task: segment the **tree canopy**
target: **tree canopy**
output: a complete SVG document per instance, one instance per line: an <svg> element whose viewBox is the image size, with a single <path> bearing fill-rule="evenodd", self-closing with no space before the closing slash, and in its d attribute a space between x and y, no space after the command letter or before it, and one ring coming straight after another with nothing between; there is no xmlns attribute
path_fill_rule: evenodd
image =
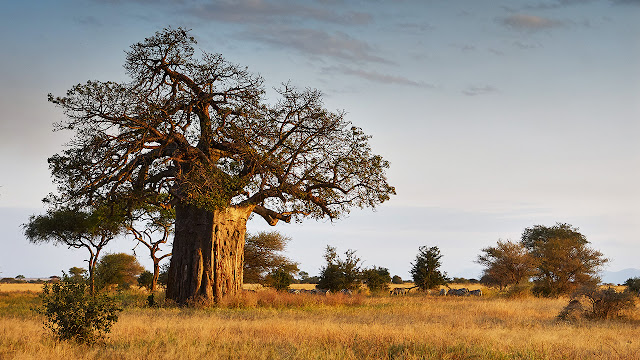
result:
<svg viewBox="0 0 640 360"><path fill-rule="evenodd" d="M524 229L521 239L521 243L537 261L537 270L534 276L534 292L546 296L555 296L563 294L568 294L583 286L594 285L599 282L598 272L604 264L608 262L602 253L589 247L589 243L584 235L580 233L579 229L565 223L558 223L550 227L539 225Z"/></svg>
<svg viewBox="0 0 640 360"><path fill-rule="evenodd" d="M483 271L482 282L488 285L496 285L502 288L519 283L523 281L527 281L535 274L537 261L527 250L521 243L514 243L510 241L499 241L495 247L487 247L482 250L482 254L478 255L477 262L486 267Z"/></svg>
<svg viewBox="0 0 640 360"><path fill-rule="evenodd" d="M109 199L120 196L143 198L147 192L170 194L167 200L209 209L225 208L232 205L249 205L270 223L304 217L337 217L353 206L377 206L396 192L387 184L385 172L389 162L371 152L367 134L344 119L344 113L324 110L320 91L312 89L299 90L288 84L277 90L282 98L273 105L266 104L262 78L237 65L227 62L221 55L203 52L198 57L194 48L196 41L186 30L168 28L130 47L124 66L131 78L129 83L90 81L75 86L62 97L49 96L49 100L64 109L68 119L57 124L56 129L72 130L76 134L68 149L50 158L49 164L58 185L58 193L48 197L54 204L91 203L98 198Z"/></svg>

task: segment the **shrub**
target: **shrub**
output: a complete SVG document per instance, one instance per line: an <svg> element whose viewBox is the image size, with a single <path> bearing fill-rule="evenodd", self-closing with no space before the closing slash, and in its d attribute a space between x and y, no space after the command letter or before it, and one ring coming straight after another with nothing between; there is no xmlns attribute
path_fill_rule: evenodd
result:
<svg viewBox="0 0 640 360"><path fill-rule="evenodd" d="M83 282L74 282L66 278L59 282L45 285L41 294L42 306L36 310L45 317L44 324L46 329L50 329L58 340L74 340L80 343L90 344L102 339L106 333L110 332L112 324L118 320L117 312L121 310L116 305L114 300L103 294L97 295L91 295L87 284Z"/></svg>
<svg viewBox="0 0 640 360"><path fill-rule="evenodd" d="M379 267L373 267L364 271L363 272L363 278L367 286L371 292L389 291L389 284L391 281L389 270L387 268Z"/></svg>
<svg viewBox="0 0 640 360"><path fill-rule="evenodd" d="M152 285L153 279L153 273L147 270L146 270L140 274L137 279L138 286L140 287L144 287L150 290Z"/></svg>
<svg viewBox="0 0 640 360"><path fill-rule="evenodd" d="M395 274L392 278L391 282L394 284L403 284L403 280L400 276L396 275Z"/></svg>
<svg viewBox="0 0 640 360"><path fill-rule="evenodd" d="M266 279L267 285L279 291L287 290L293 281L293 276L289 272L281 268L279 268L272 271L267 275Z"/></svg>
<svg viewBox="0 0 640 360"><path fill-rule="evenodd" d="M354 290L360 288L361 278L361 260L355 254L354 250L346 250L344 260L339 257L335 247L327 246L324 257L327 263L325 267L322 268L317 287L321 289L325 289L333 291L339 291L343 289Z"/></svg>
<svg viewBox="0 0 640 360"><path fill-rule="evenodd" d="M640 278L638 277L633 277L635 278L630 278L625 281L623 285L627 286L627 291L636 293L640 293Z"/></svg>
<svg viewBox="0 0 640 360"><path fill-rule="evenodd" d="M618 292L613 288L609 287L605 289L601 289L596 287L586 287L574 293L570 302L562 311L558 316L559 319L572 321L584 318L589 319L600 320L620 317L620 312L635 306L635 299L632 293L626 292Z"/></svg>

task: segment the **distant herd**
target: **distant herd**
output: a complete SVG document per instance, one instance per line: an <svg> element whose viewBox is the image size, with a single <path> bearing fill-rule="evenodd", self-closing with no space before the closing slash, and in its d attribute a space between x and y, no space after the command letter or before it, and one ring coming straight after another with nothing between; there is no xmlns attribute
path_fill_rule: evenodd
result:
<svg viewBox="0 0 640 360"><path fill-rule="evenodd" d="M438 294L441 296L475 296L479 297L483 295L481 289L471 290L467 288L462 288L458 289L450 288L449 290L441 289ZM333 293L329 290L321 289L289 289L289 293L296 294L306 294L327 295ZM390 290L390 295L400 296L408 294L411 289L417 288L415 285L414 287L406 288L397 287ZM338 294L352 295L352 291L347 289L343 289L334 293Z"/></svg>

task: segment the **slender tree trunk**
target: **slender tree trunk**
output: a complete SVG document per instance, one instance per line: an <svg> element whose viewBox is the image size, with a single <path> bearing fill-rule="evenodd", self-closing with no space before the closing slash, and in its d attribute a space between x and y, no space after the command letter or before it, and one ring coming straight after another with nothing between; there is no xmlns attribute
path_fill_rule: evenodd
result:
<svg viewBox="0 0 640 360"><path fill-rule="evenodd" d="M244 245L246 229L246 222L254 207L231 207L211 212L187 205L177 205L176 212L175 234L168 278L167 298L182 304L195 300L219 302L223 297L235 294L242 289Z"/></svg>
<svg viewBox="0 0 640 360"><path fill-rule="evenodd" d="M151 286L151 292L154 293L156 289L159 276L160 267L159 263L159 259L158 259L154 257L153 259L154 263L154 269L152 281Z"/></svg>

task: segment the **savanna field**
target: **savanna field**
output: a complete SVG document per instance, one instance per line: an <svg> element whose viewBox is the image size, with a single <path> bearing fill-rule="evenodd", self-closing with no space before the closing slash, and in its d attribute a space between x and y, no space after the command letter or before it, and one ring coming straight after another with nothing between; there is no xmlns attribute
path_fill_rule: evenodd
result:
<svg viewBox="0 0 640 360"><path fill-rule="evenodd" d="M80 345L70 342L56 342L43 327L43 318L31 310L38 305L41 285L29 284L0 284L0 359L312 359L640 359L640 315L637 308L626 312L623 319L571 322L560 321L555 318L568 302L568 298L551 299L528 296L509 298L496 295L486 288L484 297L444 297L415 293L404 296L332 295L291 294L265 290L247 292L216 307L181 308L169 306L147 308L145 292L132 291L117 295L124 308L105 341L92 346Z"/></svg>

